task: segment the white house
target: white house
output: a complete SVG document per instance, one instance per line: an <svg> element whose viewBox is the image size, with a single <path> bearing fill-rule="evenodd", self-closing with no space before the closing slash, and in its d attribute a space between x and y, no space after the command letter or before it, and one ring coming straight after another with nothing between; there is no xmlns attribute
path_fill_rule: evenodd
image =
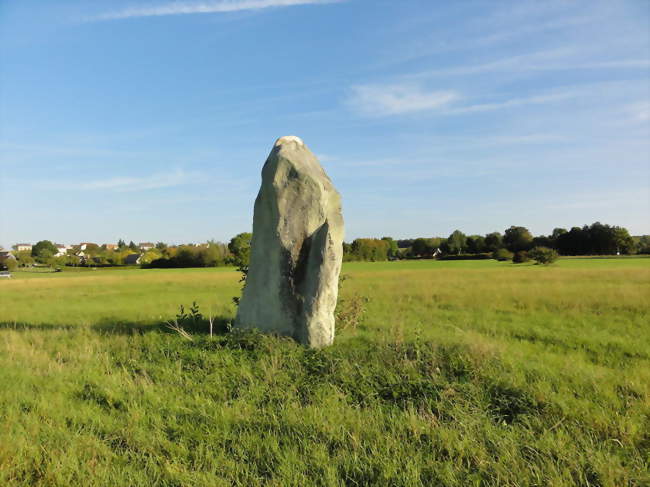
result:
<svg viewBox="0 0 650 487"><path fill-rule="evenodd" d="M57 247L57 252L55 255L55 257L60 257L66 255L68 247L65 245L59 244L55 244L56 249Z"/></svg>
<svg viewBox="0 0 650 487"><path fill-rule="evenodd" d="M15 245L16 251L20 252L23 251L30 251L30 253L32 249L32 245L28 243L20 243Z"/></svg>
<svg viewBox="0 0 650 487"><path fill-rule="evenodd" d="M143 242L139 243L139 248L141 251L145 251L145 252L154 248L156 246L152 243L150 242Z"/></svg>
<svg viewBox="0 0 650 487"><path fill-rule="evenodd" d="M84 242L79 244L79 248L81 251L86 250L87 246L90 245L95 245L97 244L86 242Z"/></svg>

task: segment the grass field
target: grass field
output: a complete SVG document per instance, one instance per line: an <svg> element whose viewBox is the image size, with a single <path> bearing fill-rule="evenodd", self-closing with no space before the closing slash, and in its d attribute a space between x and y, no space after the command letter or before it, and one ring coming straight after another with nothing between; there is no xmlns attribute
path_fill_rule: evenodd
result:
<svg viewBox="0 0 650 487"><path fill-rule="evenodd" d="M0 283L0 486L84 486L375 485L648 486L650 462L650 259L625 259L564 259L549 267L482 261L422 261L345 264L344 299L358 294L370 298L361 325L341 331L333 347L316 351L305 349L289 340L256 334L224 333L210 337L202 324L190 341L162 325L194 301L222 324L234 315L231 297L239 293L238 274L231 269L105 270L43 274L21 273Z"/></svg>

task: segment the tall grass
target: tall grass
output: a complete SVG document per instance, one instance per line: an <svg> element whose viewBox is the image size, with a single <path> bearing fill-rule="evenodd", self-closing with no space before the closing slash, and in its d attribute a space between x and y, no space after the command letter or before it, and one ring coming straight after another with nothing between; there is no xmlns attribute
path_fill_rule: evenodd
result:
<svg viewBox="0 0 650 487"><path fill-rule="evenodd" d="M205 315L211 309L222 321L233 317L231 297L238 292L237 273L220 269L121 271L48 275L0 283L0 485L406 485L565 485L642 486L650 484L650 260L624 259L613 261L563 260L551 267L481 262L356 263L345 265L344 295L368 295L367 312L361 325L338 334L335 346L314 352L287 340L253 333L231 333L210 337L205 330L192 329L192 342L163 326L184 305L196 300Z"/></svg>

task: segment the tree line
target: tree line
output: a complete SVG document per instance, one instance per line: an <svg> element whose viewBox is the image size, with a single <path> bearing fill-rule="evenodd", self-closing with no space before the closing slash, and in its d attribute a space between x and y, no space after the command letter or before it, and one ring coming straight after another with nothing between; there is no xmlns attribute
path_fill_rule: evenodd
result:
<svg viewBox="0 0 650 487"><path fill-rule="evenodd" d="M344 261L381 261L397 259L439 258L444 259L473 258L496 258L501 260L514 258L517 253L524 260L527 253L536 248L549 249L566 256L595 255L650 254L650 236L632 237L624 227L608 225L597 222L581 227L573 227L569 230L562 228L557 228L549 235L534 236L525 226L511 226L502 233L494 232L483 235L467 235L457 229L447 237L420 238L395 240L389 236L380 239L368 238L360 238L344 245Z"/></svg>
<svg viewBox="0 0 650 487"><path fill-rule="evenodd" d="M569 229L557 228L549 235L534 236L525 226L511 226L502 233L494 232L483 235L467 235L457 229L447 237L403 239L383 238L359 238L343 245L343 261L381 261L403 259L482 259L513 260L517 262L524 262L535 255L543 260L550 250L560 255L593 255L650 254L650 235L632 237L624 227L595 223ZM163 242L157 242L153 248L142 252L132 240L129 244L120 238L116 249L87 243L82 253L78 245L57 257L58 249L51 241L43 240L34 245L31 251L14 252L15 260L5 256L0 258L0 268L28 267L36 264L54 267L73 266L118 266L135 264L148 268L209 267L232 265L245 269L248 265L252 233L244 232L233 237L228 244L212 241L198 245L169 245Z"/></svg>

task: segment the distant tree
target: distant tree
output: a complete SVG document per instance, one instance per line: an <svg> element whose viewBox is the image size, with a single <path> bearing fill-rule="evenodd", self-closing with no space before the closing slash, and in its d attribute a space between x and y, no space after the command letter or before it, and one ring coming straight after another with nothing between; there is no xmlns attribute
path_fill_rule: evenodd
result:
<svg viewBox="0 0 650 487"><path fill-rule="evenodd" d="M161 252L157 249L150 249L143 254L140 259L140 264L145 265L149 264L155 260L161 258L162 256Z"/></svg>
<svg viewBox="0 0 650 487"><path fill-rule="evenodd" d="M0 270L4 270L13 271L18 267L18 263L16 259L12 257L0 257Z"/></svg>
<svg viewBox="0 0 650 487"><path fill-rule="evenodd" d="M352 253L352 247L351 243L349 243L343 242L343 260L346 261L351 261L356 260L355 256Z"/></svg>
<svg viewBox="0 0 650 487"><path fill-rule="evenodd" d="M532 247L542 246L545 247L552 247L553 245L553 241L552 236L547 236L542 235L538 236L535 236L532 241L531 244Z"/></svg>
<svg viewBox="0 0 650 487"><path fill-rule="evenodd" d="M485 247L487 251L494 252L499 249L503 248L503 240L502 235L498 232L494 232L486 235L485 238Z"/></svg>
<svg viewBox="0 0 650 487"><path fill-rule="evenodd" d="M166 243L162 242L158 242L155 244L155 248L161 251L165 250L168 247Z"/></svg>
<svg viewBox="0 0 650 487"><path fill-rule="evenodd" d="M513 252L530 249L532 244L533 236L527 228L519 226L512 226L504 232L503 243L507 249Z"/></svg>
<svg viewBox="0 0 650 487"><path fill-rule="evenodd" d="M117 245L120 250L126 248L126 244L124 240L123 239L119 239Z"/></svg>
<svg viewBox="0 0 650 487"><path fill-rule="evenodd" d="M103 255L102 253L102 249L96 244L88 243L83 251L87 258L91 258L91 259L96 257L100 259L100 261Z"/></svg>
<svg viewBox="0 0 650 487"><path fill-rule="evenodd" d="M225 244L211 240L210 239L207 246L201 247L197 252L197 259L201 267L212 267L224 265L226 261L230 256L228 248Z"/></svg>
<svg viewBox="0 0 650 487"><path fill-rule="evenodd" d="M546 247L536 247L528 252L529 257L536 261L537 263L547 265L552 263L556 261L558 257L558 254L556 250Z"/></svg>
<svg viewBox="0 0 650 487"><path fill-rule="evenodd" d="M34 259L32 256L30 251L20 251L15 253L15 256L19 266L22 267L28 267L33 265L34 263Z"/></svg>
<svg viewBox="0 0 650 487"><path fill-rule="evenodd" d="M555 247L561 255L585 255L589 246L589 236L588 227L586 226L582 228L577 226L572 228L568 231L558 235L555 242Z"/></svg>
<svg viewBox="0 0 650 487"><path fill-rule="evenodd" d="M393 259L395 259L399 257L399 250L398 245L396 241L390 237L381 237L383 241L387 242L388 246L388 258Z"/></svg>
<svg viewBox="0 0 650 487"><path fill-rule="evenodd" d="M504 248L500 248L502 249L498 249L493 252L493 258L496 260L501 261L505 261L512 260L513 256L513 253L508 250Z"/></svg>
<svg viewBox="0 0 650 487"><path fill-rule="evenodd" d="M628 254L635 253L636 247L633 239L626 228L616 226L612 228L612 237L617 253Z"/></svg>
<svg viewBox="0 0 650 487"><path fill-rule="evenodd" d="M404 249L412 247L414 240L415 239L399 239L401 240L397 240L398 247L401 249Z"/></svg>
<svg viewBox="0 0 650 487"><path fill-rule="evenodd" d="M485 237L478 235L467 236L466 245L467 245L466 250L468 253L475 254L481 253L487 250L485 239Z"/></svg>
<svg viewBox="0 0 650 487"><path fill-rule="evenodd" d="M132 241L129 242L128 248L133 251L138 251L139 249L137 245Z"/></svg>
<svg viewBox="0 0 650 487"><path fill-rule="evenodd" d="M388 259L389 243L384 240L369 238L360 238L354 240L351 245L351 252L355 258L354 260L367 261L384 261Z"/></svg>
<svg viewBox="0 0 650 487"><path fill-rule="evenodd" d="M447 239L447 247L450 253L456 254L460 254L466 249L467 243L467 239L466 235L459 230L455 230Z"/></svg>
<svg viewBox="0 0 650 487"><path fill-rule="evenodd" d="M643 235L638 238L637 247L637 253L642 254L650 254L650 235Z"/></svg>
<svg viewBox="0 0 650 487"><path fill-rule="evenodd" d="M250 258L251 247L252 233L245 232L237 235L231 239L228 245L228 249L232 255L233 264L241 268L247 269L249 264Z"/></svg>
<svg viewBox="0 0 650 487"><path fill-rule="evenodd" d="M567 230L563 228L554 228L550 237L551 242L551 246L556 249L557 249L557 245L558 241L561 237L563 235L567 233Z"/></svg>
<svg viewBox="0 0 650 487"><path fill-rule="evenodd" d="M36 243L32 248L31 255L34 257L38 257L41 255L45 256L46 255L53 255L57 253L58 249L51 241L47 240L43 240ZM48 253L43 254L44 250Z"/></svg>
<svg viewBox="0 0 650 487"><path fill-rule="evenodd" d="M521 250L516 252L515 252L512 258L513 263L524 263L529 261L530 259L528 255L528 251Z"/></svg>
<svg viewBox="0 0 650 487"><path fill-rule="evenodd" d="M414 257L431 257L435 251L439 247L435 244L441 240L438 239L416 238L413 242L411 248L411 255Z"/></svg>
<svg viewBox="0 0 650 487"><path fill-rule="evenodd" d="M561 255L612 255L618 253L633 253L635 250L634 240L625 228L596 222L591 225L585 225L582 227L574 227L568 232L559 234L554 245Z"/></svg>

